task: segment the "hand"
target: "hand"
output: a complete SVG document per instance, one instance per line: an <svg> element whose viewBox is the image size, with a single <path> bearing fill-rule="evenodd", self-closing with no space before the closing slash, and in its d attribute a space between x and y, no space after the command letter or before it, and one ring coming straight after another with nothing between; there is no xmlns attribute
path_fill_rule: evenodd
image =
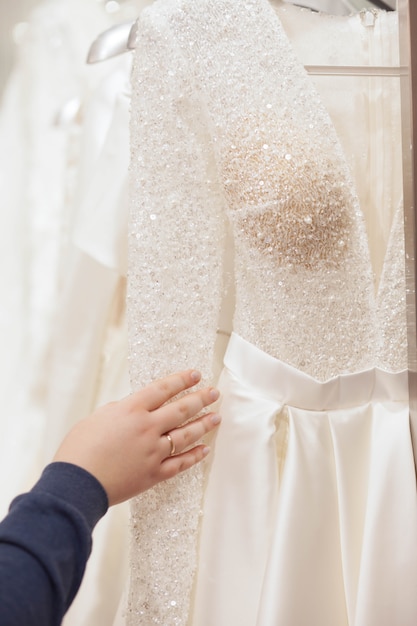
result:
<svg viewBox="0 0 417 626"><path fill-rule="evenodd" d="M200 373L193 371L185 371L160 380L117 402L109 403L78 423L64 439L55 456L54 461L73 463L87 470L97 478L107 493L110 505L125 501L161 481L172 477L203 459L210 450L202 444L185 450L200 440L202 436L215 428L221 420L217 414L209 413L186 424L204 408L218 399L219 392L212 388L191 392L169 403L164 404L181 392L195 385L200 380Z"/></svg>

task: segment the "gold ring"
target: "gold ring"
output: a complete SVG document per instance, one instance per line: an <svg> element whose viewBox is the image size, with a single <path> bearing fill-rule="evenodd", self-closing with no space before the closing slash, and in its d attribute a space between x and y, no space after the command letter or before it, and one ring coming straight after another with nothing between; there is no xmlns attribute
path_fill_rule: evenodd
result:
<svg viewBox="0 0 417 626"><path fill-rule="evenodd" d="M176 450L174 441L173 440L170 434L165 434L165 436L168 440L170 444L171 448L169 457L170 456L174 455Z"/></svg>

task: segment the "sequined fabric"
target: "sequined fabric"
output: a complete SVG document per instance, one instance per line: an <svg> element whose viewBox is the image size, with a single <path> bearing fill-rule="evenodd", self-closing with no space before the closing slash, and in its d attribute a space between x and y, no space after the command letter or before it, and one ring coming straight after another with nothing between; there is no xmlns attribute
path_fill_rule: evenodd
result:
<svg viewBox="0 0 417 626"><path fill-rule="evenodd" d="M220 312L228 283L235 285L235 303L231 328L250 343L321 381L333 376L373 366L380 343L372 273L363 219L347 166L332 124L314 88L296 58L278 18L267 0L160 0L141 14L133 74L130 247L128 304L131 375L134 389L161 375L187 367L202 367L204 383L212 382L212 367ZM201 467L137 498L132 507L132 573L127 625L186 626L197 559L197 539L203 478ZM230 230L234 249L224 249L225 233Z"/></svg>
<svg viewBox="0 0 417 626"><path fill-rule="evenodd" d="M403 205L401 202L396 211L394 217L377 297L378 327L380 331L379 346L376 362L378 366L389 371L397 371L407 368L407 352L408 348L407 339L406 292L405 269L404 222Z"/></svg>

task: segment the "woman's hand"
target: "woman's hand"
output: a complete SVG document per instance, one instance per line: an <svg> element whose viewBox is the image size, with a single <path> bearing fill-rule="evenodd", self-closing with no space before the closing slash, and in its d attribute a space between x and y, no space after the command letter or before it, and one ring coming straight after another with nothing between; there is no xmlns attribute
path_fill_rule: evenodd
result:
<svg viewBox="0 0 417 626"><path fill-rule="evenodd" d="M197 371L185 371L162 379L119 401L110 403L100 408L77 424L64 439L53 460L75 464L87 470L97 478L107 493L110 505L125 501L161 481L170 478L194 465L205 457L209 450L205 445L198 445L186 450L219 424L220 418L216 413L209 413L190 422L200 411L217 400L219 396L218 391L212 388L191 392L169 403L165 404L181 392L194 386L201 378Z"/></svg>

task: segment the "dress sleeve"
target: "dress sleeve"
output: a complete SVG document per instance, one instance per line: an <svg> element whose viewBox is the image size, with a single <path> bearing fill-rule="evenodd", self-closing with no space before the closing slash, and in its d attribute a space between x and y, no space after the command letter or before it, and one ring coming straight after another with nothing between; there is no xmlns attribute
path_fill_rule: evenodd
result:
<svg viewBox="0 0 417 626"><path fill-rule="evenodd" d="M181 37L172 35L169 16L163 14L165 3L157 3L160 7L142 13L138 26L138 41L132 74L131 151L130 181L131 191L130 234L128 282L128 305L130 368L133 390L160 376L190 367L202 370L202 384L213 383L212 369L221 299L225 227L222 194L217 178L210 121L193 66L188 60L189 49L182 48ZM196 567L197 534L202 490L202 467L199 466L142 495L133 503L132 514L133 531L131 585L127 623L132 624L186 624L193 578Z"/></svg>
<svg viewBox="0 0 417 626"><path fill-rule="evenodd" d="M208 115L192 68L187 67L185 52L173 37L161 18L157 24L144 17L139 26L138 43L132 77L131 132L131 163L130 174L131 196L129 263L129 301L131 373L135 388L174 370L190 367L201 368L206 383L210 378L221 296L222 247L224 230L222 193L218 183Z"/></svg>
<svg viewBox="0 0 417 626"><path fill-rule="evenodd" d="M105 514L108 504L106 493L98 481L89 473L75 465L64 463L53 463L45 469L41 478L31 491L15 499L11 505L9 514L0 525L0 623L5 626L58 626L74 598L80 585L91 549L91 533L98 520Z"/></svg>

